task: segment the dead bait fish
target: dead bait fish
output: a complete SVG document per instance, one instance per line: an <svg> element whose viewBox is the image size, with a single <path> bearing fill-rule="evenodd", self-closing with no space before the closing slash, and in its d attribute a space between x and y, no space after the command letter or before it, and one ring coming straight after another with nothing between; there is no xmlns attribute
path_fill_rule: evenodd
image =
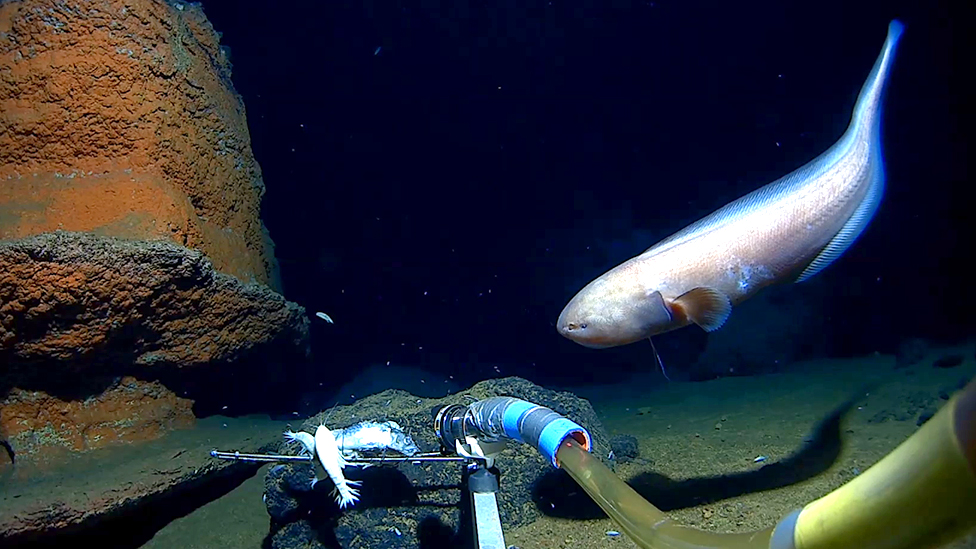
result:
<svg viewBox="0 0 976 549"><path fill-rule="evenodd" d="M411 457L420 451L410 436L394 421L378 422L365 421L346 428L334 431L337 444L347 456L354 452L373 450L392 450Z"/></svg>

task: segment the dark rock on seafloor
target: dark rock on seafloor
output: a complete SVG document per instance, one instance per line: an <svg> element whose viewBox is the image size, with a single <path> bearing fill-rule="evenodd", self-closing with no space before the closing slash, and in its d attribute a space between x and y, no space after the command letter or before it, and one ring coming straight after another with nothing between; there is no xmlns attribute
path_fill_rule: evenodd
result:
<svg viewBox="0 0 976 549"><path fill-rule="evenodd" d="M882 423L889 420L902 421L908 421L917 418L935 407L936 397L924 392L919 391L915 391L905 396L904 401L897 406L883 409L877 412L868 419L868 423Z"/></svg>
<svg viewBox="0 0 976 549"><path fill-rule="evenodd" d="M945 369L957 367L962 364L964 360L964 356L960 354L954 354L938 358L938 359L933 362L933 367Z"/></svg>
<svg viewBox="0 0 976 549"><path fill-rule="evenodd" d="M930 419L934 416L937 411L935 408L925 408L919 415L916 421L916 426L921 426Z"/></svg>
<svg viewBox="0 0 976 549"><path fill-rule="evenodd" d="M898 369L909 367L921 361L929 351L929 346L924 339L917 338L911 338L902 342L899 346L896 353L896 363L895 368Z"/></svg>
<svg viewBox="0 0 976 549"><path fill-rule="evenodd" d="M639 457L640 453L637 438L631 435L617 435L612 438L610 442L613 452L615 460L620 463L627 463Z"/></svg>
<svg viewBox="0 0 976 549"><path fill-rule="evenodd" d="M310 524L307 520L298 520L284 525L271 536L270 545L276 549L324 549L326 546L317 539L317 534L312 528ZM376 546L379 547L394 547L392 546Z"/></svg>

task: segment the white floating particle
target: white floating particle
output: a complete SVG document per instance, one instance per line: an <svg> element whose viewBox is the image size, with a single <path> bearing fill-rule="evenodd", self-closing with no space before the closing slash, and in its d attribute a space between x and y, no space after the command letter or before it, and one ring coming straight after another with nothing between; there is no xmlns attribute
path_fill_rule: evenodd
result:
<svg viewBox="0 0 976 549"><path fill-rule="evenodd" d="M331 324L335 324L333 320L330 316L323 312L316 312L316 316L321 319Z"/></svg>

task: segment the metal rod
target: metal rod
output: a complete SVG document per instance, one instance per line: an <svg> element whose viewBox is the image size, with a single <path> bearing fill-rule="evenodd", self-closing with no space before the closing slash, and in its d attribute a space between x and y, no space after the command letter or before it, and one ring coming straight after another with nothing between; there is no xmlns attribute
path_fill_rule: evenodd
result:
<svg viewBox="0 0 976 549"><path fill-rule="evenodd" d="M257 454L211 450L211 456L218 459L252 462L301 462L312 461L313 457L306 455L297 456L274 454ZM351 464L364 463L362 464L389 462L437 462L466 461L470 459L462 456L447 456L435 453L410 456L382 457L362 457L346 459L347 463Z"/></svg>
<svg viewBox="0 0 976 549"><path fill-rule="evenodd" d="M212 449L211 456L215 458L229 460L257 462L289 462L312 461L312 456L297 456L270 454L253 454L237 452L223 452Z"/></svg>
<svg viewBox="0 0 976 549"><path fill-rule="evenodd" d="M361 457L346 459L346 462L355 464L360 462L365 463L390 462L404 462L425 461L429 462L450 461L467 461L468 458L460 456L448 456L437 454L420 454L412 456L380 457Z"/></svg>

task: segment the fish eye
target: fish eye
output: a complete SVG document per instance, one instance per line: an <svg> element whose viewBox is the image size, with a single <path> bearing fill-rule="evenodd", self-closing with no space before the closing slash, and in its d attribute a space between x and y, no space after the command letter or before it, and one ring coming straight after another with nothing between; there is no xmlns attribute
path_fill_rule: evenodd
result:
<svg viewBox="0 0 976 549"><path fill-rule="evenodd" d="M581 329L585 329L587 328L587 324L586 323L582 323L580 326Z"/></svg>

